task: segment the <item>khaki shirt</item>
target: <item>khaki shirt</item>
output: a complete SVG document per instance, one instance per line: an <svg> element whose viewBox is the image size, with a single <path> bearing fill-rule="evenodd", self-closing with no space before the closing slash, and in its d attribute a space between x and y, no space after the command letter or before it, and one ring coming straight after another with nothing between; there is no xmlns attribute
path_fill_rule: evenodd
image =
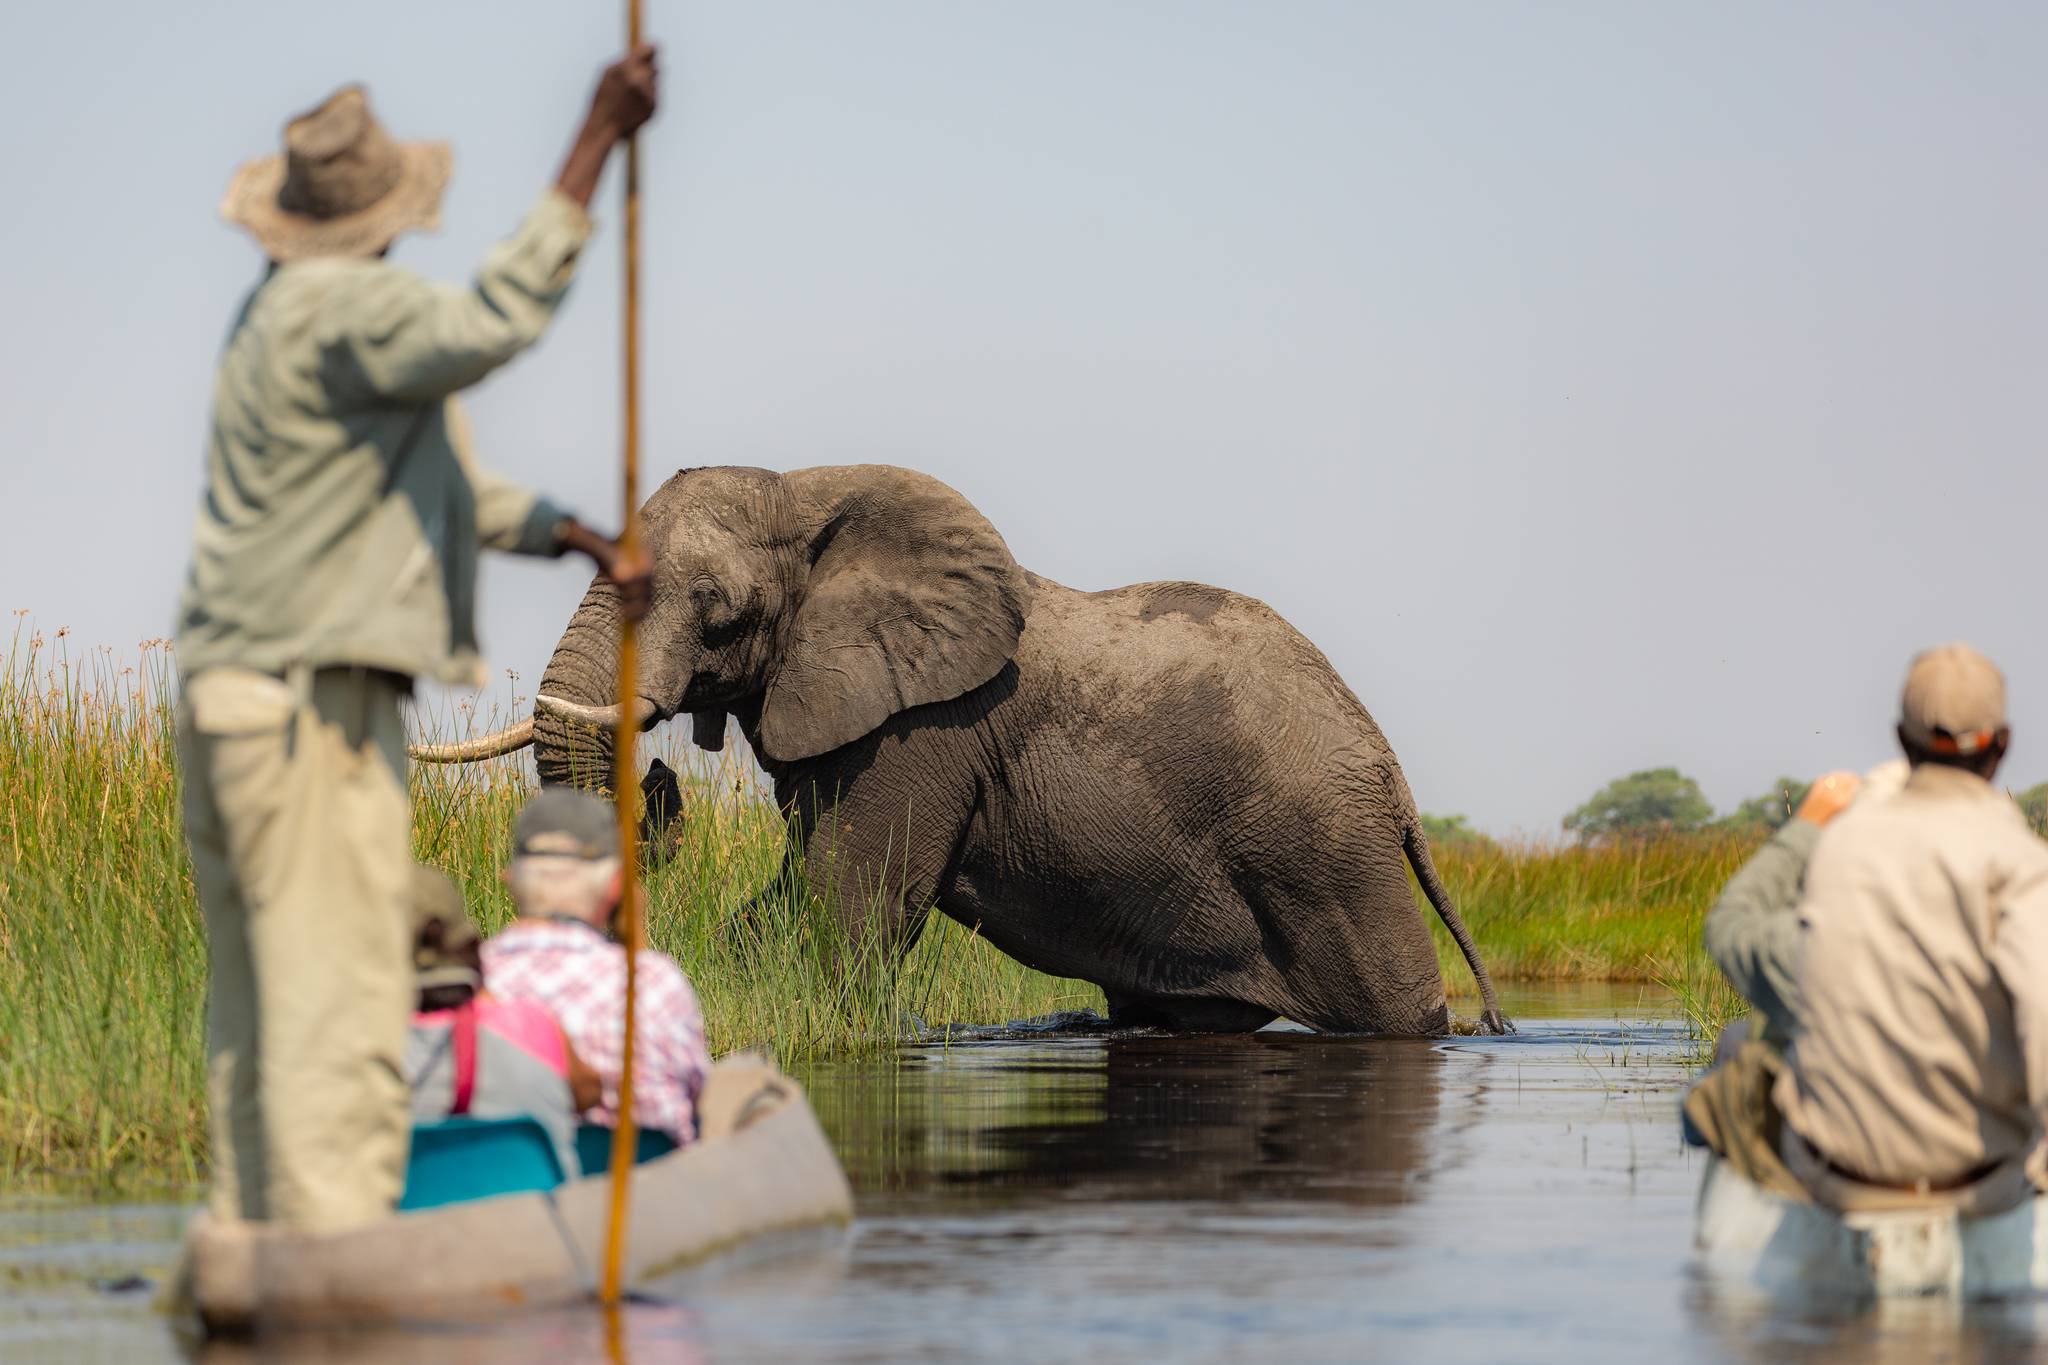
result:
<svg viewBox="0 0 2048 1365"><path fill-rule="evenodd" d="M453 396L537 341L567 290L591 221L576 204L551 188L514 235L493 249L469 288L432 283L380 259L322 257L276 266L245 301L218 364L205 491L195 525L193 556L181 599L176 645L182 674L224 665L277 673L293 666L359 665L473 685L483 681L473 622L478 546L536 555L558 555L562 510L478 468Z"/></svg>
<svg viewBox="0 0 2048 1365"><path fill-rule="evenodd" d="M1895 798L1850 809L1826 827L1806 868L1798 981L1800 1032L1772 1096L1791 1127L1834 1164L1871 1182L1904 1186L1953 1182L1977 1168L2022 1155L2039 1139L2041 1106L2048 1101L2048 846L2032 834L2014 803L1974 774L1922 764Z"/></svg>

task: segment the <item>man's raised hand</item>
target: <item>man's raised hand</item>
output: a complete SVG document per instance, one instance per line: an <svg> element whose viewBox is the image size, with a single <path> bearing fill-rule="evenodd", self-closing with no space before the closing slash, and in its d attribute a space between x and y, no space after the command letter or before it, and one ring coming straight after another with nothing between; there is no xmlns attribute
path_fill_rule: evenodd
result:
<svg viewBox="0 0 2048 1365"><path fill-rule="evenodd" d="M653 44L642 44L604 70L594 93L589 117L590 122L611 131L615 140L629 137L652 118L658 106L658 52Z"/></svg>
<svg viewBox="0 0 2048 1365"><path fill-rule="evenodd" d="M589 207L606 160L613 146L637 132L654 114L658 105L658 51L653 44L643 44L603 70L586 114L555 182L562 194L584 209Z"/></svg>

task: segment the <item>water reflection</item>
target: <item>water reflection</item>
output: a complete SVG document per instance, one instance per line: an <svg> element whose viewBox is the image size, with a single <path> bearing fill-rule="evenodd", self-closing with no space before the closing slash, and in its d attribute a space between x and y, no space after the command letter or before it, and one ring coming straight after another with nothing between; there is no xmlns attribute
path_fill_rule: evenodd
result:
<svg viewBox="0 0 2048 1365"><path fill-rule="evenodd" d="M289 1338L256 1342L210 1342L195 1347L188 1358L200 1365L458 1365L568 1365L652 1362L698 1365L709 1359L701 1341L701 1317L682 1305L638 1303L610 1318L600 1310L507 1318L497 1323L460 1329L293 1335Z"/></svg>
<svg viewBox="0 0 2048 1365"><path fill-rule="evenodd" d="M1202 1037L1124 1036L1035 1045L981 1044L913 1053L898 1066L814 1075L810 1092L859 1192L897 1194L903 1202L1002 1204L1050 1197L1145 1200L1308 1200L1365 1205L1404 1202L1426 1173L1425 1140L1440 1116L1444 1054L1427 1044L1372 1042L1289 1033Z"/></svg>
<svg viewBox="0 0 2048 1365"><path fill-rule="evenodd" d="M1874 1302L1776 1297L1743 1285L1730 1285L1702 1275L1688 1301L1688 1317L1712 1349L1726 1359L1791 1359L1818 1365L1923 1365L1935 1361L2039 1360L2048 1337L2048 1304L2035 1297L1970 1305L1939 1297L1885 1300Z"/></svg>
<svg viewBox="0 0 2048 1365"><path fill-rule="evenodd" d="M596 1312L508 1317L478 1329L208 1350L201 1360L359 1361L933 1359L1142 1361L1239 1358L1253 1351L1301 1360L1399 1359L1517 1361L1929 1360L2028 1357L2048 1326L2048 1307L2036 1301L1964 1310L1934 1301L1869 1306L1774 1301L1696 1270L1689 1250L1697 1162L1677 1141L1672 1105L1688 1066L1676 1028L1615 1022L1613 1011L1634 1012L1634 989L1564 1023L1520 1006L1521 1035L1424 1044L1273 1034L1234 1037L1056 1036L909 1048L890 1058L815 1066L803 1079L858 1189L859 1221L850 1235L795 1255L780 1247L653 1287L663 1302L634 1305L613 1342ZM179 1213L35 1208L0 1214L0 1359L177 1360L181 1348L135 1299L92 1288L168 1264Z"/></svg>

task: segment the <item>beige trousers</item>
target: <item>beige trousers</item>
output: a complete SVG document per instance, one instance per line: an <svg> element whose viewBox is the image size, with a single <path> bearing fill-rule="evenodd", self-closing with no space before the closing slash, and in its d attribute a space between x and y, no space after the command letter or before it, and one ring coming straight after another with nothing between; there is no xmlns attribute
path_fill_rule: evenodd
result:
<svg viewBox="0 0 2048 1365"><path fill-rule="evenodd" d="M401 1192L409 1133L402 1053L414 998L406 891L411 862L404 737L399 707L409 681L368 670L324 669L289 683L259 673L221 667L184 679L177 721L184 817L210 948L208 1095L212 1121L213 1213L218 1219L269 1219L309 1232L334 1232L388 1216Z"/></svg>

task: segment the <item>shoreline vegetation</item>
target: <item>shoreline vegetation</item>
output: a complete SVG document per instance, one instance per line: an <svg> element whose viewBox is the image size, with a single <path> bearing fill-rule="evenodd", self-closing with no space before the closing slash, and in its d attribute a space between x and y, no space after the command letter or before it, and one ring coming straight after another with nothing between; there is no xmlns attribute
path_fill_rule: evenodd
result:
<svg viewBox="0 0 2048 1365"><path fill-rule="evenodd" d="M172 725L173 670L167 641L147 641L134 665L41 637L20 617L0 674L0 1168L10 1188L52 1187L87 1193L190 1192L204 1181L204 936L181 835ZM708 766L655 745L684 778L687 811L673 843L645 874L650 942L675 956L698 986L713 1052L766 1046L788 1065L946 1035L945 1028L1104 1008L1099 989L1019 966L968 929L933 913L911 952L899 960L871 931L844 929L805 886L778 876L786 829L739 745ZM1484 839L1438 841L1434 856L1497 982L1638 981L1669 988L1703 1037L1740 1009L1700 949L1700 917L1758 839L1719 832L1618 843L1501 845ZM487 932L512 914L498 874L513 817L532 789L531 767L510 758L468 767L414 766L414 855L450 871ZM1476 988L1453 943L1418 896L1436 939L1454 1014L1475 1012ZM460 708L429 723L440 733L484 725Z"/></svg>
<svg viewBox="0 0 2048 1365"><path fill-rule="evenodd" d="M1763 841L1763 834L1715 830L1600 843L1498 843L1489 839L1452 840L1432 845L1433 858L1497 986L1512 982L1636 982L1669 989L1694 1038L1712 1040L1726 1023L1748 1009L1703 951L1703 918L1729 879ZM1476 1012L1477 988L1459 949L1416 890L1431 928L1453 1013Z"/></svg>

